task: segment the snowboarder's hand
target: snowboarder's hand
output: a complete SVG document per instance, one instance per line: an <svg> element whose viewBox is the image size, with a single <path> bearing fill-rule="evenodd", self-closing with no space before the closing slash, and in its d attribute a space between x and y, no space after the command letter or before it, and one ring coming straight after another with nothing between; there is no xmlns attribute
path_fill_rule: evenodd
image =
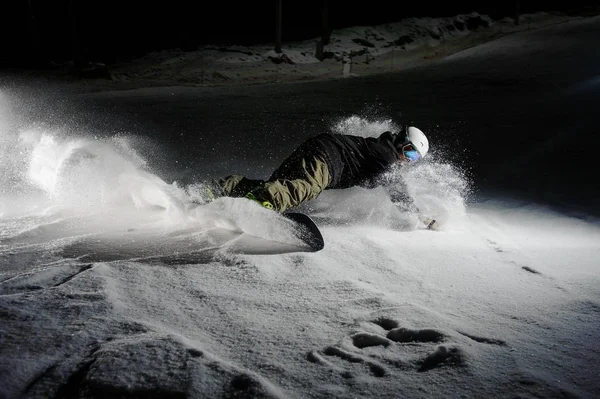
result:
<svg viewBox="0 0 600 399"><path fill-rule="evenodd" d="M441 228L440 224L435 219L427 217L421 217L421 222L425 225L427 229L437 231Z"/></svg>

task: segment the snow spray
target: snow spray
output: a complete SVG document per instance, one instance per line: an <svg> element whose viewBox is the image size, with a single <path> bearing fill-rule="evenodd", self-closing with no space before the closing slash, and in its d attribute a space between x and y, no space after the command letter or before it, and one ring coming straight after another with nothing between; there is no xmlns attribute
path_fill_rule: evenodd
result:
<svg viewBox="0 0 600 399"><path fill-rule="evenodd" d="M472 192L471 181L466 170L460 165L450 163L444 155L444 150L436 148L435 139L430 138L431 149L427 156L421 161L411 165L394 167L380 178L380 182L386 193L391 193L395 190L406 190L420 214L434 218L446 226L465 217L466 213L466 205ZM371 119L361 116L353 115L335 122L331 128L334 133L355 135L363 137L376 137L386 131L396 132L401 128L390 119L383 119L379 118ZM390 220L394 218L394 210L384 215L380 215L378 223L388 225ZM369 207L374 212L382 212L373 208L373 204L359 203L358 207ZM379 199L379 207L383 206L386 200L383 195ZM399 210L405 217L409 216L410 210ZM409 224L414 225L417 219L413 218Z"/></svg>

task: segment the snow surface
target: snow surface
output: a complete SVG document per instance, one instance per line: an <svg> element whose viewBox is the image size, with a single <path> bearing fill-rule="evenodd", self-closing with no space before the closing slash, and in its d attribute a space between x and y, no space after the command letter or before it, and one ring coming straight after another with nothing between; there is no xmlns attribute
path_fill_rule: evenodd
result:
<svg viewBox="0 0 600 399"><path fill-rule="evenodd" d="M34 397L582 397L599 397L600 313L600 223L593 217L573 217L536 203L512 203L499 198L474 199L467 171L434 156L411 168L392 171L383 178L389 189L402 176L420 209L442 221L442 231L425 230L416 217L394 207L383 188L328 191L302 208L320 223L327 246L318 253L305 253L280 217L247 200L224 198L205 204L201 183L184 184L161 177L140 141L123 132L87 130L84 122L61 120L61 112L33 122L20 101L8 91L0 94L0 397ZM371 136L396 127L393 121L348 115L330 128L335 132ZM168 88L160 92L144 90L102 93L96 96L135 101L154 95L153 113L175 107L183 118L187 111L177 100L162 100L179 89ZM260 167L232 158L226 166L261 173ZM403 29L432 26L429 20L411 20ZM598 29L597 19L580 29ZM455 57L477 55L477 47ZM357 28L353 31L374 32L374 28ZM495 51L493 46L481 46L481 51ZM154 148L154 158L167 148ZM251 54L235 63L255 59ZM41 106L30 99L29 108ZM265 144L257 140L256 151ZM341 45L341 52L354 50Z"/></svg>
<svg viewBox="0 0 600 399"><path fill-rule="evenodd" d="M275 52L273 43L250 46L231 45L227 46L205 45L194 51L174 49L151 52L138 59L110 66L108 73L110 79L93 81L86 86L87 90L114 88L130 88L163 85L222 86L246 84L257 84L345 78L397 71L429 63L459 51L511 33L563 23L578 18L543 12L522 15L520 24L516 26L512 18L493 20L488 16L475 12L451 17L429 18L408 18L397 22L373 26L357 26L333 31L329 43L323 47L322 59L317 58L317 44L321 38L314 38L298 42L284 42L281 54Z"/></svg>

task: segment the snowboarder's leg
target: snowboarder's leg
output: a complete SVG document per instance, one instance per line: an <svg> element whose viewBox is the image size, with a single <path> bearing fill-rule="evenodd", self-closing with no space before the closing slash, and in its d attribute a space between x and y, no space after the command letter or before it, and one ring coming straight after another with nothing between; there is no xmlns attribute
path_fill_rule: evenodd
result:
<svg viewBox="0 0 600 399"><path fill-rule="evenodd" d="M263 206L281 212L297 206L306 201L316 198L332 181L329 166L321 156L315 154L315 150L319 146L311 138L293 151L272 174L268 181L254 180L237 175L233 175L221 180L221 186L225 195L232 197L245 197L256 201Z"/></svg>
<svg viewBox="0 0 600 399"><path fill-rule="evenodd" d="M271 203L276 211L283 212L288 209L293 208L306 201L316 198L331 182L331 178L328 165L320 156L309 156L304 158L288 159L284 163L273 175L269 181L265 182L263 187L258 187L252 190L252 194L259 200L267 201Z"/></svg>
<svg viewBox="0 0 600 399"><path fill-rule="evenodd" d="M257 187L263 187L265 182L262 180L249 179L243 176L239 175L230 175L220 180L218 183L222 191L222 195L230 197L244 197L249 192Z"/></svg>

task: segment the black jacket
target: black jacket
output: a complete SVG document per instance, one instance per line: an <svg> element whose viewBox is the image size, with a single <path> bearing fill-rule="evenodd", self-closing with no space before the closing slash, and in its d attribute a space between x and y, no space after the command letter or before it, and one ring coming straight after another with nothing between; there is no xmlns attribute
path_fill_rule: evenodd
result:
<svg viewBox="0 0 600 399"><path fill-rule="evenodd" d="M406 134L404 130L397 133L386 131L379 136L366 138L357 136L325 133L311 138L298 147L280 166L272 175L270 180L281 179L301 179L305 177L305 171L302 166L302 160L312 156L319 156L327 163L331 179L326 189L341 189L356 186L371 188L382 185L386 186L393 202L404 205L408 208L413 208L412 201L408 194L406 186L402 180L395 179L390 187L380 180L381 175L399 161L398 149L406 142Z"/></svg>
<svg viewBox="0 0 600 399"><path fill-rule="evenodd" d="M320 134L304 144L311 146L312 153L321 156L328 164L331 177L331 182L328 188L339 189L355 186L373 187L377 185L374 180L399 160L397 146L399 142L404 142L405 137L404 133L396 134L388 131L377 137L362 138L358 136L334 134Z"/></svg>

